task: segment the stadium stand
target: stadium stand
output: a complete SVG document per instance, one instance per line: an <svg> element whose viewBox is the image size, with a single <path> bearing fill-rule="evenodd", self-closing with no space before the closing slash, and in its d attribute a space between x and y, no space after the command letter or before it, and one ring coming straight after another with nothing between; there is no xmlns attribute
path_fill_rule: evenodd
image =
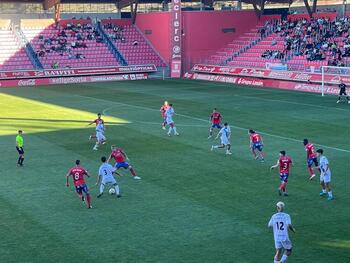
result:
<svg viewBox="0 0 350 263"><path fill-rule="evenodd" d="M160 56L156 52L151 45L140 32L137 27L131 24L127 23L122 24L117 22L119 20L109 19L101 21L104 30L113 43L120 53L122 55L129 65L133 65L154 64L158 67L166 67L165 63Z"/></svg>
<svg viewBox="0 0 350 263"><path fill-rule="evenodd" d="M37 23L30 26L22 24L22 30L35 51L44 68L75 68L82 67L115 66L120 65L118 60L107 47L99 33L94 27L91 20L64 20L57 24L53 24L42 26L40 26L39 21Z"/></svg>
<svg viewBox="0 0 350 263"><path fill-rule="evenodd" d="M234 55L237 54L243 50L247 49L254 43L258 41L261 37L261 33L260 31L264 24L263 23L259 23L259 24L252 28L247 29L247 31L227 45L216 52L216 54L211 56L207 62L209 64L217 65L224 64L231 60Z"/></svg>
<svg viewBox="0 0 350 263"><path fill-rule="evenodd" d="M26 52L25 48L22 48L19 42L14 33L10 28L11 20L0 20L0 70L16 70L29 69L33 69L33 66Z"/></svg>

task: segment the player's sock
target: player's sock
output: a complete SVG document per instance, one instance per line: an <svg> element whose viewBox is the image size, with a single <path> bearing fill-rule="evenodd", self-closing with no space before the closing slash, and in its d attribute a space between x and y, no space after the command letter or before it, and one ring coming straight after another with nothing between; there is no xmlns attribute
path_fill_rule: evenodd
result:
<svg viewBox="0 0 350 263"><path fill-rule="evenodd" d="M24 158L22 157L21 156L20 165L23 165Z"/></svg>
<svg viewBox="0 0 350 263"><path fill-rule="evenodd" d="M215 149L219 148L219 145L214 145L213 148Z"/></svg>
<svg viewBox="0 0 350 263"><path fill-rule="evenodd" d="M21 155L18 159L18 160L17 164L20 165L21 159L22 158Z"/></svg>
<svg viewBox="0 0 350 263"><path fill-rule="evenodd" d="M327 193L326 189L322 189L323 194L324 193Z"/></svg>
<svg viewBox="0 0 350 263"><path fill-rule="evenodd" d="M91 205L91 198L89 194L86 194L86 198L88 206L89 208Z"/></svg>
<svg viewBox="0 0 350 263"><path fill-rule="evenodd" d="M133 168L130 168L130 173L131 171L132 176L137 176L136 172L135 171Z"/></svg>
<svg viewBox="0 0 350 263"><path fill-rule="evenodd" d="M288 256L284 254L281 259L281 262L283 263L287 261L288 257Z"/></svg>
<svg viewBox="0 0 350 263"><path fill-rule="evenodd" d="M334 198L333 197L332 191L329 191L328 193L328 197L330 198Z"/></svg>
<svg viewBox="0 0 350 263"><path fill-rule="evenodd" d="M169 127L168 134L170 135L173 128L171 127Z"/></svg>
<svg viewBox="0 0 350 263"><path fill-rule="evenodd" d="M308 167L307 170L308 168L308 172L310 176L310 177L314 174L313 169L312 167Z"/></svg>
<svg viewBox="0 0 350 263"><path fill-rule="evenodd" d="M174 134L176 135L177 134L176 127L173 127Z"/></svg>
<svg viewBox="0 0 350 263"><path fill-rule="evenodd" d="M101 182L100 189L100 193L101 195L104 191L104 186Z"/></svg>
<svg viewBox="0 0 350 263"><path fill-rule="evenodd" d="M119 185L115 185L115 189L116 193L117 196L121 194L120 193Z"/></svg>

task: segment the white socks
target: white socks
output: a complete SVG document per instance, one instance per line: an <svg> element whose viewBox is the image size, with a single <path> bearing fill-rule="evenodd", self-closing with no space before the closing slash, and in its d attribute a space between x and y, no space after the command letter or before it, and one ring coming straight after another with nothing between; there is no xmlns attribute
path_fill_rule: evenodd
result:
<svg viewBox="0 0 350 263"><path fill-rule="evenodd" d="M119 185L115 185L115 187L116 195L120 195L120 192Z"/></svg>
<svg viewBox="0 0 350 263"><path fill-rule="evenodd" d="M284 254L281 259L281 262L283 263L287 261L288 257L288 256Z"/></svg>
<svg viewBox="0 0 350 263"><path fill-rule="evenodd" d="M100 187L100 194L102 194L104 190L104 186L101 182Z"/></svg>

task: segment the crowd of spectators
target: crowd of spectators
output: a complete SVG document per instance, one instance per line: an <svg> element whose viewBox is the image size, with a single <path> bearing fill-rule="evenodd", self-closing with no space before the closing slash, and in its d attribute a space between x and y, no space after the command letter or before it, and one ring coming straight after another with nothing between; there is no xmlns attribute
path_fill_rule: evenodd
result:
<svg viewBox="0 0 350 263"><path fill-rule="evenodd" d="M327 64L335 66L345 66L344 57L350 56L350 20L347 18L342 18L332 21L328 18L314 18L310 20L302 19L293 21L283 20L276 25L274 32L284 38L284 46L285 48L283 52L285 55L290 54L290 55L303 56L309 61L315 61L328 60Z"/></svg>
<svg viewBox="0 0 350 263"><path fill-rule="evenodd" d="M126 40L123 34L123 30L124 30L123 26L117 25L115 25L111 23L108 23L104 25L104 29L110 30L108 31L111 33L108 33L109 38L110 38L115 41L121 40L119 41L124 42L126 41Z"/></svg>
<svg viewBox="0 0 350 263"><path fill-rule="evenodd" d="M104 39L100 35L98 31L89 23L85 24L79 24L81 23L73 24L68 23L64 26L58 23L54 25L55 31L48 36L40 35L39 38L39 48L37 52L38 57L44 57L51 53L58 53L59 55L67 57L69 59L83 59L86 57L77 51L80 48L88 48L86 41L89 40L94 40L98 43L102 43ZM52 68L57 67L57 64L53 63Z"/></svg>
<svg viewBox="0 0 350 263"><path fill-rule="evenodd" d="M284 53L278 50L266 50L261 56L262 58L271 59L280 59L280 60L284 59L285 55Z"/></svg>

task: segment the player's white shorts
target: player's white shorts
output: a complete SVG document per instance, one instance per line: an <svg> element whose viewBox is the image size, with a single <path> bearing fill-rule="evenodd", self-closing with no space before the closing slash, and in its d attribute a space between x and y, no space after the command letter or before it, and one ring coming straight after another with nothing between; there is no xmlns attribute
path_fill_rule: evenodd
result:
<svg viewBox="0 0 350 263"><path fill-rule="evenodd" d="M324 174L321 174L320 177L320 182L329 183L331 182L331 172L329 171Z"/></svg>
<svg viewBox="0 0 350 263"><path fill-rule="evenodd" d="M282 249L282 248L287 250L291 250L292 248L292 244L290 240L286 240L284 241L275 241L275 248L278 249Z"/></svg>
<svg viewBox="0 0 350 263"><path fill-rule="evenodd" d="M230 144L229 139L226 137L221 137L221 144L226 146L226 145Z"/></svg>
<svg viewBox="0 0 350 263"><path fill-rule="evenodd" d="M168 117L166 119L166 123L169 125L174 123L173 119Z"/></svg>
<svg viewBox="0 0 350 263"><path fill-rule="evenodd" d="M101 142L102 141L106 140L106 138L103 133L104 132L100 132L96 131L96 135L97 141Z"/></svg>
<svg viewBox="0 0 350 263"><path fill-rule="evenodd" d="M102 182L102 184L106 185L107 184L117 184L117 182L113 176L109 177L103 177Z"/></svg>

